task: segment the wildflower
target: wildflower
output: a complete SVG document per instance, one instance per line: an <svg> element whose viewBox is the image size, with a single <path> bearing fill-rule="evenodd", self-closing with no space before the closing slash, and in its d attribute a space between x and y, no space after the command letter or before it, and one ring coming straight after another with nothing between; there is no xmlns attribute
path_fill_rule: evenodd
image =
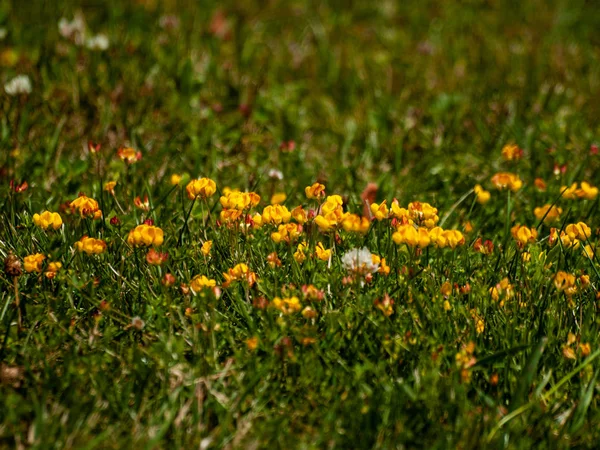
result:
<svg viewBox="0 0 600 450"><path fill-rule="evenodd" d="M244 263L239 263L225 273L223 275L225 279L223 286L225 288L229 287L233 282L238 281L246 281L251 288L256 281L256 274L250 270L248 266Z"/></svg>
<svg viewBox="0 0 600 450"><path fill-rule="evenodd" d="M104 51L108 49L109 45L109 40L107 36L103 34L98 34L87 39L86 43L86 47L91 50L100 51Z"/></svg>
<svg viewBox="0 0 600 450"><path fill-rule="evenodd" d="M189 199L192 200L198 197L204 198L205 199L212 196L216 191L216 183L212 180L208 178L201 178L190 181L187 185L186 189Z"/></svg>
<svg viewBox="0 0 600 450"><path fill-rule="evenodd" d="M139 331L141 331L145 326L145 322L138 316L136 316L132 318L131 322L130 327L134 328Z"/></svg>
<svg viewBox="0 0 600 450"><path fill-rule="evenodd" d="M502 149L502 155L505 160L509 161L518 160L522 158L524 153L523 150L514 144L506 144Z"/></svg>
<svg viewBox="0 0 600 450"><path fill-rule="evenodd" d="M446 312L451 310L453 308L448 300L444 300L443 304L443 308Z"/></svg>
<svg viewBox="0 0 600 450"><path fill-rule="evenodd" d="M275 193L271 198L271 204L274 205L283 203L286 199L287 197L285 193L280 193Z"/></svg>
<svg viewBox="0 0 600 450"><path fill-rule="evenodd" d="M370 208L374 218L380 221L387 218L389 213L389 210L386 204L386 200L384 200L381 204L373 203L371 204Z"/></svg>
<svg viewBox="0 0 600 450"><path fill-rule="evenodd" d="M169 287L173 286L176 282L176 279L174 275L170 273L166 273L163 277L161 281L161 282L165 287Z"/></svg>
<svg viewBox="0 0 600 450"><path fill-rule="evenodd" d="M277 243L284 241L288 243L292 242L297 239L300 234L302 230L301 225L289 223L290 224L283 224L279 225L277 232L271 233L271 237L274 242Z"/></svg>
<svg viewBox="0 0 600 450"><path fill-rule="evenodd" d="M431 242L435 244L439 248L444 248L449 247L453 249L465 243L465 239L462 233L458 230L444 230L439 227L436 227L429 231L429 237Z"/></svg>
<svg viewBox="0 0 600 450"><path fill-rule="evenodd" d="M342 225L344 229L348 232L355 232L363 234L367 233L370 227L370 220L366 217L361 217L355 214L347 214L342 221Z"/></svg>
<svg viewBox="0 0 600 450"><path fill-rule="evenodd" d="M35 225L45 230L51 227L56 230L62 226L62 220L61 216L57 213L45 211L41 214L37 214L37 213L33 215L33 221Z"/></svg>
<svg viewBox="0 0 600 450"><path fill-rule="evenodd" d="M291 214L285 206L281 205L269 205L264 208L262 215L262 223L271 223L279 225L280 224L289 222L291 218Z"/></svg>
<svg viewBox="0 0 600 450"><path fill-rule="evenodd" d="M342 256L342 264L347 271L360 275L365 275L369 273L375 273L379 268L379 264L374 264L370 251L365 247L360 249L356 248L349 251Z"/></svg>
<svg viewBox="0 0 600 450"><path fill-rule="evenodd" d="M482 254L487 255L491 254L493 253L494 245L492 241L491 240L487 240L483 243L482 244L482 239L479 237L475 242L473 245L474 250Z"/></svg>
<svg viewBox="0 0 600 450"><path fill-rule="evenodd" d="M254 336L246 340L246 345L249 351L255 351L258 347L259 341L258 337Z"/></svg>
<svg viewBox="0 0 600 450"><path fill-rule="evenodd" d="M325 186L322 184L318 183L314 183L314 184L305 188L305 193L308 199L319 199L324 197L325 195Z"/></svg>
<svg viewBox="0 0 600 450"><path fill-rule="evenodd" d="M562 193L562 197L566 199L576 199L578 198L577 191L577 183L572 183L569 187L565 186L561 186L560 191Z"/></svg>
<svg viewBox="0 0 600 450"><path fill-rule="evenodd" d="M297 206L296 208L292 209L291 214L293 219L300 224L304 224L308 219L306 211L301 207L303 206Z"/></svg>
<svg viewBox="0 0 600 450"><path fill-rule="evenodd" d="M10 188L16 193L21 193L27 190L28 189L28 185L27 181L24 181L20 184L16 182L12 179L10 182Z"/></svg>
<svg viewBox="0 0 600 450"><path fill-rule="evenodd" d="M536 188L540 191L545 192L547 188L546 182L541 178L537 178L534 180L534 184Z"/></svg>
<svg viewBox="0 0 600 450"><path fill-rule="evenodd" d="M145 195L143 202L140 197L141 196L136 196L134 200L134 206L139 209L143 211L149 211L150 209L150 205L149 200L147 195Z"/></svg>
<svg viewBox="0 0 600 450"><path fill-rule="evenodd" d="M14 96L22 94L30 94L32 90L32 87L30 79L27 75L18 75L4 85L5 92L10 96Z"/></svg>
<svg viewBox="0 0 600 450"><path fill-rule="evenodd" d="M220 202L224 209L233 209L238 211L242 211L248 208L256 206L260 201L260 196L253 192L242 192L235 190L224 190L224 195L220 197Z"/></svg>
<svg viewBox="0 0 600 450"><path fill-rule="evenodd" d="M141 152L134 149L130 147L121 147L117 152L117 156L123 161L129 163L129 164L134 163L140 160L142 156Z"/></svg>
<svg viewBox="0 0 600 450"><path fill-rule="evenodd" d="M309 285L303 285L301 289L305 300L313 302L318 301L322 301L325 294L323 290L320 290L311 284Z"/></svg>
<svg viewBox="0 0 600 450"><path fill-rule="evenodd" d="M451 295L452 291L452 285L449 281L445 281L442 285L440 289L440 291L445 298L447 298Z"/></svg>
<svg viewBox="0 0 600 450"><path fill-rule="evenodd" d="M113 216L110 220L110 224L113 226L119 226L121 222L120 223L120 219L117 216Z"/></svg>
<svg viewBox="0 0 600 450"><path fill-rule="evenodd" d="M398 200L394 199L391 204L391 208L390 215L400 220L402 224L413 224L413 221L411 217L411 213L408 209L400 207Z"/></svg>
<svg viewBox="0 0 600 450"><path fill-rule="evenodd" d="M278 256L276 252L271 252L267 257L267 262L271 268L280 267L281 267L282 263Z"/></svg>
<svg viewBox="0 0 600 450"><path fill-rule="evenodd" d="M150 248L147 254L146 255L146 261L151 265L160 265L167 261L168 259L168 253L162 253L157 251L153 248Z"/></svg>
<svg viewBox="0 0 600 450"><path fill-rule="evenodd" d="M408 225L400 225L397 229L397 231L392 234L392 239L395 243L399 245L404 243L412 247L418 246L419 240L419 234L415 226L406 224Z"/></svg>
<svg viewBox="0 0 600 450"><path fill-rule="evenodd" d="M383 314L387 317L388 317L394 313L393 307L394 303L394 300L386 293L383 298L382 300L376 299L374 302L374 306L380 310L381 310Z"/></svg>
<svg viewBox="0 0 600 450"><path fill-rule="evenodd" d="M586 241L591 235L591 230L589 226L583 222L580 222L575 224L569 224L564 228L564 233L568 235L571 240L578 239L582 241Z"/></svg>
<svg viewBox="0 0 600 450"><path fill-rule="evenodd" d="M325 249L322 243L318 242L315 249L316 254L317 258L323 261L328 261L331 256L333 250L329 249Z"/></svg>
<svg viewBox="0 0 600 450"><path fill-rule="evenodd" d="M108 192L112 195L115 195L115 193L114 189L117 184L117 182L115 181L109 181L104 184L104 191Z"/></svg>
<svg viewBox="0 0 600 450"><path fill-rule="evenodd" d="M439 220L437 208L434 207L428 203L422 202L411 202L408 206L408 212L411 219L418 224L425 227L429 229L435 227Z"/></svg>
<svg viewBox="0 0 600 450"><path fill-rule="evenodd" d="M560 216L563 212L562 208L556 206L554 205L546 204L541 207L536 207L534 210L534 215L538 221L543 219L544 223L551 223L559 220Z"/></svg>
<svg viewBox="0 0 600 450"><path fill-rule="evenodd" d="M579 348L582 354L582 356L587 357L591 352L591 345L588 343L580 343L579 346Z"/></svg>
<svg viewBox="0 0 600 450"><path fill-rule="evenodd" d="M514 295L514 288L507 278L505 278L502 280L493 287L489 289L489 293L494 301L500 301L500 307L504 306L505 300L511 299Z"/></svg>
<svg viewBox="0 0 600 450"><path fill-rule="evenodd" d="M475 192L477 202L483 205L484 204L486 203L490 200L491 196L490 192L485 190L478 184L474 186L474 194Z"/></svg>
<svg viewBox="0 0 600 450"><path fill-rule="evenodd" d="M158 246L162 245L164 238L164 234L161 228L149 225L143 224L137 226L129 232L127 242L133 246L149 246L151 245Z"/></svg>
<svg viewBox="0 0 600 450"><path fill-rule="evenodd" d="M469 382L471 377L470 369L476 364L477 360L474 356L475 348L475 343L471 341L467 344L463 346L459 352L455 356L456 364L459 369L461 369L461 378L463 382Z"/></svg>
<svg viewBox="0 0 600 450"><path fill-rule="evenodd" d="M343 211L343 201L340 195L332 195L327 197L326 201L321 205L320 214L315 217L315 222L321 231L328 231L336 227L343 222L346 215Z"/></svg>
<svg viewBox="0 0 600 450"><path fill-rule="evenodd" d="M536 241L538 234L536 228L529 228L523 225L519 225L517 224L511 228L511 233L513 237L517 242L521 248L527 244Z"/></svg>
<svg viewBox="0 0 600 450"><path fill-rule="evenodd" d="M183 177L179 174L172 174L170 178L170 182L172 186L180 185L179 184Z"/></svg>
<svg viewBox="0 0 600 450"><path fill-rule="evenodd" d="M588 183L584 181L585 182L581 182L580 186L582 186L576 192L577 197L589 200L594 200L598 195L598 188L592 186Z"/></svg>
<svg viewBox="0 0 600 450"><path fill-rule="evenodd" d="M302 316L307 319L313 319L317 317L317 312L310 306L306 306L302 311Z"/></svg>
<svg viewBox="0 0 600 450"><path fill-rule="evenodd" d="M567 296L571 296L575 293L577 289L576 284L576 279L574 275L568 273L563 271L556 272L554 279L554 284L556 289L560 292L564 292Z"/></svg>
<svg viewBox="0 0 600 450"><path fill-rule="evenodd" d="M195 294L206 288L214 288L216 285L216 280L210 279L204 275L196 275L190 283L190 287Z"/></svg>
<svg viewBox="0 0 600 450"><path fill-rule="evenodd" d="M46 259L45 255L38 253L39 254L34 254L24 257L24 270L29 273L34 272L41 273L43 261Z"/></svg>
<svg viewBox="0 0 600 450"><path fill-rule="evenodd" d="M299 312L301 309L301 304L298 297L294 296L293 297L285 298L276 297L272 300L271 304L274 308L279 310L284 314L291 314L295 312Z"/></svg>
<svg viewBox="0 0 600 450"><path fill-rule="evenodd" d="M82 45L84 41L85 31L85 24L83 16L81 14L77 14L72 21L69 21L64 17L59 20L58 24L59 32L63 37L71 40L78 45Z"/></svg>
<svg viewBox="0 0 600 450"><path fill-rule="evenodd" d="M595 252L594 248L590 245L588 243L583 249L584 254L590 259L593 259L595 254Z"/></svg>
<svg viewBox="0 0 600 450"><path fill-rule="evenodd" d="M294 252L293 257L295 261L299 264L301 264L305 261L306 257L306 251L308 246L306 242L299 243L296 252Z"/></svg>
<svg viewBox="0 0 600 450"><path fill-rule="evenodd" d="M283 173L280 171L276 169L270 169L268 173L268 177L274 180L279 180L279 181L283 180Z"/></svg>
<svg viewBox="0 0 600 450"><path fill-rule="evenodd" d="M96 254L100 254L104 252L107 247L106 242L100 239L92 238L85 236L75 243L75 246L78 251L87 253L89 255Z"/></svg>
<svg viewBox="0 0 600 450"><path fill-rule="evenodd" d="M514 192L518 191L522 186L522 182L518 175L506 172L501 172L495 174L491 179L492 184L499 190L509 189Z"/></svg>
<svg viewBox="0 0 600 450"><path fill-rule="evenodd" d="M241 217L243 213L242 210L232 209L225 209L220 212L220 219L225 223L232 223L237 221Z"/></svg>
<svg viewBox="0 0 600 450"><path fill-rule="evenodd" d="M102 217L102 212L99 208L97 201L82 194L78 198L72 201L69 205L72 209L77 209L81 217L93 217L94 219L98 219Z"/></svg>
<svg viewBox="0 0 600 450"><path fill-rule="evenodd" d="M47 267L45 274L45 276L49 279L53 279L60 270L62 267L62 263L60 262L50 262Z"/></svg>
<svg viewBox="0 0 600 450"><path fill-rule="evenodd" d="M381 258L377 255L376 254L372 254L371 256L373 265L374 264L379 265L379 268L377 272L386 276L390 275L391 269L387 264L385 258Z"/></svg>
<svg viewBox="0 0 600 450"><path fill-rule="evenodd" d="M212 244L213 244L212 240L208 240L204 242L201 247L201 251L204 256L209 256L212 248Z"/></svg>

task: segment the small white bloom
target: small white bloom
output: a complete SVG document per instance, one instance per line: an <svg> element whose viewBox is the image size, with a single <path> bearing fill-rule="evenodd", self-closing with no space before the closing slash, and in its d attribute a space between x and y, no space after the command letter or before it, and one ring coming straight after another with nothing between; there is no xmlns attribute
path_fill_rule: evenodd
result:
<svg viewBox="0 0 600 450"><path fill-rule="evenodd" d="M7 94L13 96L20 94L27 94L31 93L32 87L30 79L27 75L18 75L10 81L5 84L4 88Z"/></svg>
<svg viewBox="0 0 600 450"><path fill-rule="evenodd" d="M109 41L107 36L103 34L97 34L99 35L93 36L86 41L86 47L91 50L95 50L104 51L108 49L109 45Z"/></svg>
<svg viewBox="0 0 600 450"><path fill-rule="evenodd" d="M276 169L270 169L268 173L268 176L273 179L279 180L283 180L283 173L280 171Z"/></svg>
<svg viewBox="0 0 600 450"><path fill-rule="evenodd" d="M140 331L145 327L145 323L139 316L135 316L134 318L133 316L131 323L131 327L135 328L135 329Z"/></svg>
<svg viewBox="0 0 600 450"><path fill-rule="evenodd" d="M372 260L372 255L368 248L364 247L361 249L355 248L344 254L342 258L342 263L345 269L349 271L361 274L374 273L379 269L379 264L374 264Z"/></svg>
<svg viewBox="0 0 600 450"><path fill-rule="evenodd" d="M69 39L76 43L77 45L81 45L84 43L85 31L85 22L82 14L77 14L72 21L69 21L64 17L60 19L58 24L59 32L64 38Z"/></svg>
<svg viewBox="0 0 600 450"><path fill-rule="evenodd" d="M0 40L2 40L6 37L7 33L7 29L3 27L0 27Z"/></svg>

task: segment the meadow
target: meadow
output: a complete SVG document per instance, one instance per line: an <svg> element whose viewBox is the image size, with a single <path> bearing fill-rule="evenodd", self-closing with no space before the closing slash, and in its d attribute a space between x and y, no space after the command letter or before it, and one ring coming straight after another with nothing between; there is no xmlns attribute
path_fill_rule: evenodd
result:
<svg viewBox="0 0 600 450"><path fill-rule="evenodd" d="M328 0L254 1L130 0L33 2L0 0L0 423L0 447L21 449L212 448L442 448L598 448L600 437L600 302L599 207L600 167L600 9L594 1L495 0L380 2Z"/></svg>

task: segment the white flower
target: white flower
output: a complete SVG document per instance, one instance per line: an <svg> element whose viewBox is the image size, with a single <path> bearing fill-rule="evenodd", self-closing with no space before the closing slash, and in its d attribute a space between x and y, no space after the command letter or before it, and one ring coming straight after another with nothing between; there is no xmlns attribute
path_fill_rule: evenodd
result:
<svg viewBox="0 0 600 450"><path fill-rule="evenodd" d="M372 273L376 272L379 268L379 264L374 264L372 260L372 255L368 248L364 247L361 249L355 248L344 254L342 258L342 263L345 269L349 271L361 274Z"/></svg>
<svg viewBox="0 0 600 450"><path fill-rule="evenodd" d="M283 173L280 171L276 169L270 169L268 173L268 176L273 179L279 180L283 180Z"/></svg>
<svg viewBox="0 0 600 450"><path fill-rule="evenodd" d="M136 316L132 318L131 324L130 326L140 331L145 327L145 322L138 316Z"/></svg>
<svg viewBox="0 0 600 450"><path fill-rule="evenodd" d="M3 27L0 27L0 40L2 40L6 37L7 33L7 29Z"/></svg>
<svg viewBox="0 0 600 450"><path fill-rule="evenodd" d="M91 50L96 50L103 51L108 49L109 45L109 41L107 36L103 34L99 34L87 39L86 43L86 47Z"/></svg>
<svg viewBox="0 0 600 450"><path fill-rule="evenodd" d="M31 93L32 88L30 78L26 75L18 75L10 81L5 84L4 88L7 94L13 96L20 94L27 94Z"/></svg>
<svg viewBox="0 0 600 450"><path fill-rule="evenodd" d="M68 39L73 40L77 45L81 45L84 43L85 31L85 22L82 14L77 14L72 21L69 21L64 17L60 19L58 25L60 34L64 37Z"/></svg>

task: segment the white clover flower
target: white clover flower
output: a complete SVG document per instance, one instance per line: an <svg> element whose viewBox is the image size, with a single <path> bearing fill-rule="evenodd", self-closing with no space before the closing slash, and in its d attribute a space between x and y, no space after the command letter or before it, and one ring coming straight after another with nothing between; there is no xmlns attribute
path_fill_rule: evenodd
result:
<svg viewBox="0 0 600 450"><path fill-rule="evenodd" d="M31 81L27 75L18 75L10 81L5 84L4 88L7 94L13 96L21 94L27 94L31 93L32 89Z"/></svg>
<svg viewBox="0 0 600 450"><path fill-rule="evenodd" d="M283 180L283 173L280 171L276 169L270 169L268 173L269 178L277 180Z"/></svg>
<svg viewBox="0 0 600 450"><path fill-rule="evenodd" d="M103 34L99 34L87 39L86 43L86 47L91 50L104 51L108 49L109 45L109 40L107 36Z"/></svg>
<svg viewBox="0 0 600 450"><path fill-rule="evenodd" d="M372 255L368 248L364 247L361 249L355 248L344 254L342 258L342 263L345 269L351 272L360 274L375 273L379 268L379 264L374 264L372 260Z"/></svg>

